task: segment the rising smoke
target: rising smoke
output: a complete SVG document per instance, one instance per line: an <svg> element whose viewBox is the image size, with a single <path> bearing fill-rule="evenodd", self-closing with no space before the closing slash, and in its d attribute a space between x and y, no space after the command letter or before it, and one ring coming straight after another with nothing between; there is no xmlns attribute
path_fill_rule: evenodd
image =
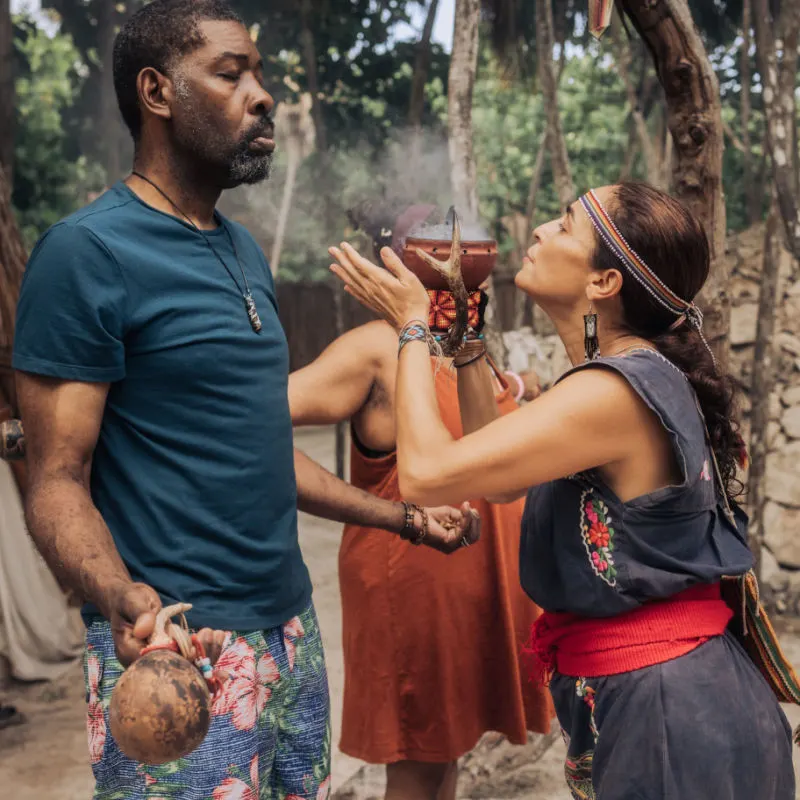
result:
<svg viewBox="0 0 800 800"><path fill-rule="evenodd" d="M449 158L446 138L442 134L424 130L420 132L406 130L394 133L388 144L379 150L367 144L334 150L323 169L319 154L312 154L300 167L283 248L280 270L284 278L319 278L327 274L329 259L326 248L346 238L366 253L372 251L368 244L375 229L391 224L400 212L413 203L434 204L441 210L441 222L452 202ZM228 192L223 199L223 210L246 224L268 254L273 241L287 170L285 149L279 140L272 175L269 182ZM490 238L481 226L465 224L462 216L462 238L480 240ZM443 238L450 239L451 229L442 227Z"/></svg>

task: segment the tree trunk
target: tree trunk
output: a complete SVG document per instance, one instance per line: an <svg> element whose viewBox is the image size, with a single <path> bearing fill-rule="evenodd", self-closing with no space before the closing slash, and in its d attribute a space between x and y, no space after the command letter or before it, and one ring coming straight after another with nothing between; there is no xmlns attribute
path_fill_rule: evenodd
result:
<svg viewBox="0 0 800 800"><path fill-rule="evenodd" d="M10 0L0 0L0 165L6 172L7 180L11 183L12 177L14 144L15 93L13 69L13 33L10 6Z"/></svg>
<svg viewBox="0 0 800 800"><path fill-rule="evenodd" d="M722 159L724 144L718 81L691 16L687 0L663 0L657 4L646 0L620 0L620 5L651 51L659 79L664 89L667 108L667 119L674 146L672 176L673 190L705 228L711 249L711 273L699 300L706 312L706 334L714 342L718 357L723 364L727 357L727 343L730 315L730 302L726 292L728 281L728 268L725 258L726 216L722 183Z"/></svg>
<svg viewBox="0 0 800 800"><path fill-rule="evenodd" d="M433 28L440 0L430 0L425 23L420 40L417 45L414 63L409 108L409 125L413 128L421 128L425 97L425 87L427 82L431 55L431 40Z"/></svg>
<svg viewBox="0 0 800 800"><path fill-rule="evenodd" d="M116 3L112 0L101 0L97 9L97 25L98 59L100 63L98 94L98 117L103 135L100 140L102 149L102 162L106 172L106 184L110 186L120 177L120 141L116 97L113 82L113 45L115 33Z"/></svg>
<svg viewBox="0 0 800 800"><path fill-rule="evenodd" d="M522 247L527 248L528 239L532 231L538 193L540 187L544 164L548 148L548 129L547 124L540 137L537 148L537 154L533 168L526 206L526 217L527 223L525 240ZM565 55L566 51L563 40L560 44L561 49L558 72L556 78L556 89L560 86L561 79L563 75L566 60Z"/></svg>
<svg viewBox="0 0 800 800"><path fill-rule="evenodd" d="M566 145L562 130L558 105L558 86L553 64L554 47L553 18L551 0L536 0L536 41L539 79L546 111L548 148L550 153L552 170L560 205L564 210L575 198L575 192Z"/></svg>
<svg viewBox="0 0 800 800"><path fill-rule="evenodd" d="M672 170L674 151L674 140L668 128L665 126L663 141L663 148L661 160L661 181L660 186L667 191L671 191Z"/></svg>
<svg viewBox="0 0 800 800"><path fill-rule="evenodd" d="M795 108L794 87L797 63L797 32L800 27L800 0L783 0L777 29L772 17L768 0L754 0L753 12L756 41L756 57L763 88L763 103L766 120L766 143L772 166L772 174L788 246L795 258L800 258L800 200L797 189L796 154L792 152L795 141ZM783 59L779 65L776 49L775 29L784 34ZM794 53L790 52L793 41Z"/></svg>
<svg viewBox="0 0 800 800"><path fill-rule="evenodd" d="M270 265L273 277L277 277L285 232L287 227L298 169L301 158L301 152L296 144L290 138L287 143L288 157L287 173L284 182L282 198L270 260Z"/></svg>
<svg viewBox="0 0 800 800"><path fill-rule="evenodd" d="M525 241L522 245L527 246L527 242L533 229L533 222L535 214L538 194L540 188L547 149L547 130L545 129L540 136L537 148L537 153L532 173L526 205L526 212Z"/></svg>
<svg viewBox="0 0 800 800"><path fill-rule="evenodd" d="M480 0L456 0L453 43L448 80L448 131L452 189L454 203L467 222L477 222L479 218L477 187L477 173L473 149L472 102L478 57L480 10Z"/></svg>
<svg viewBox="0 0 800 800"><path fill-rule="evenodd" d="M0 405L10 405L15 414L17 409L13 375L11 365L16 307L20 285L25 266L26 256L21 236L15 220L11 206L10 186L6 180L2 167L0 167Z"/></svg>
<svg viewBox="0 0 800 800"><path fill-rule="evenodd" d="M317 148L325 160L327 153L327 135L319 93L317 58L314 37L310 21L313 15L312 0L301 0L300 8L302 28L301 33L301 42L307 78L308 90L312 99L312 117L314 121Z"/></svg>
<svg viewBox="0 0 800 800"><path fill-rule="evenodd" d="M780 91L783 98L787 116L787 124L790 132L789 139L789 151L793 154L792 163L792 174L794 178L794 196L800 205L800 152L798 152L798 131L796 111L796 95L798 63L800 59L800 0L788 0L783 7L783 15L781 25L781 37L783 48L783 56L780 74Z"/></svg>
<svg viewBox="0 0 800 800"><path fill-rule="evenodd" d="M742 45L740 55L741 108L740 112L741 138L743 148L743 172L746 206L746 218L751 226L761 217L760 197L756 194L754 178L752 148L750 133L752 72L750 56L751 38L751 0L743 0L742 31Z"/></svg>
<svg viewBox="0 0 800 800"><path fill-rule="evenodd" d="M619 182L630 180L633 170L639 146L637 133L632 119L628 121L628 142L624 154L622 164L618 178Z"/></svg>
<svg viewBox="0 0 800 800"><path fill-rule="evenodd" d="M756 338L753 358L751 428L749 447L750 464L748 482L748 496L750 517L749 532L749 543L755 559L756 576L760 579L761 549L763 538L763 515L765 502L764 481L769 444L767 437L770 413L770 399L775 385L776 373L775 365L776 347L773 341L775 326L782 239L782 228L778 210L773 203L766 227L762 273L761 275Z"/></svg>
<svg viewBox="0 0 800 800"><path fill-rule="evenodd" d="M480 0L456 0L453 42L448 79L448 136L453 202L467 223L479 222L479 206L477 188L477 172L473 148L472 109L473 91L477 69L479 40ZM501 332L497 329L495 308L491 298L493 294L493 285L490 277L487 289L490 299L487 309L484 335L489 352L498 364L505 364L507 353Z"/></svg>
<svg viewBox="0 0 800 800"><path fill-rule="evenodd" d="M629 44L622 26L616 26L614 30L612 40L615 46L618 69L624 86L633 124L645 163L647 181L654 186L661 186L663 178L662 172L659 168L659 159L654 148L637 92L631 76L631 70L632 58Z"/></svg>

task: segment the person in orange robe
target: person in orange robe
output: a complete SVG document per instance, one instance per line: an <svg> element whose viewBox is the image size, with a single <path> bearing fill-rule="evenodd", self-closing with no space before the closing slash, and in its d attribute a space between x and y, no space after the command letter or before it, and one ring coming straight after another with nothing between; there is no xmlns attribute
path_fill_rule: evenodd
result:
<svg viewBox="0 0 800 800"><path fill-rule="evenodd" d="M482 518L481 541L450 558L400 539L354 525L346 525L338 559L342 602L345 679L341 751L372 764L387 764L387 800L455 800L457 759L472 749L486 731L501 732L514 744L525 744L529 731L547 733L554 713L548 693L527 675L522 648L540 611L521 590L519 575L519 543L523 500L496 506L478 498L470 502ZM290 409L295 426L331 424L349 419L352 436L350 481L356 486L386 499L401 500L395 449L394 389L397 366L397 336L387 323L374 321L346 333L331 344L313 363L289 376ZM443 418L454 437L462 435L456 373L446 359L436 369L436 389ZM503 377L496 377L496 400L502 414L518 408ZM479 311L472 295L470 312L473 323ZM527 383L526 392L535 392L535 385Z"/></svg>

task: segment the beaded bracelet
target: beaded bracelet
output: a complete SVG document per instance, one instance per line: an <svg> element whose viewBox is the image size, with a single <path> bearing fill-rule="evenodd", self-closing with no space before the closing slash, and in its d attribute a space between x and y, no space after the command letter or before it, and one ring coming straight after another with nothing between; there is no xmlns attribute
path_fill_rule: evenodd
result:
<svg viewBox="0 0 800 800"><path fill-rule="evenodd" d="M410 540L412 538L412 534L416 537L416 531L414 527L414 518L416 507L406 501L402 501L405 515L404 524L399 534L401 538Z"/></svg>
<svg viewBox="0 0 800 800"><path fill-rule="evenodd" d="M416 509L421 513L423 522L422 523L422 527L417 537L412 540L412 544L417 546L422 544L428 533L429 529L429 518L426 510L417 506Z"/></svg>
<svg viewBox="0 0 800 800"><path fill-rule="evenodd" d="M416 545L420 545L427 536L429 528L429 519L426 510L414 504L402 501L405 512L405 520L404 525L400 533L401 538L405 539ZM414 526L414 517L418 511L422 517L422 527L418 533ZM407 531L409 535L405 535Z"/></svg>
<svg viewBox="0 0 800 800"><path fill-rule="evenodd" d="M417 341L428 342L431 337L430 331L426 323L420 320L413 320L405 324L399 335L399 346L398 353L401 352L405 345L413 341Z"/></svg>
<svg viewBox="0 0 800 800"><path fill-rule="evenodd" d="M483 340L485 335L481 334L469 334L469 333L464 336L465 343L468 339L476 339ZM441 334L437 333L432 335L435 341L440 342L445 341L448 337L447 333Z"/></svg>

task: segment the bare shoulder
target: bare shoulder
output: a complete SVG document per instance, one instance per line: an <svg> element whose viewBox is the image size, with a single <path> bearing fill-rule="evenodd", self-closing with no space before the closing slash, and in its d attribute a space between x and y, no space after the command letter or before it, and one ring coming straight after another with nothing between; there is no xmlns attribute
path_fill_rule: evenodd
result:
<svg viewBox="0 0 800 800"><path fill-rule="evenodd" d="M560 416L565 415L595 424L607 424L612 427L628 425L632 420L648 418L651 414L645 403L628 381L614 369L598 365L592 368L578 370L569 374L530 405L547 405Z"/></svg>
<svg viewBox="0 0 800 800"><path fill-rule="evenodd" d="M635 401L638 397L636 392L625 377L612 367L599 363L595 363L590 368L577 369L567 374L564 378L557 382L551 391L559 389L582 393L590 389L599 393L603 398L607 397L616 401L626 398Z"/></svg>
<svg viewBox="0 0 800 800"><path fill-rule="evenodd" d="M389 324L382 320L375 320L353 329L344 335L352 346L360 349L364 357L376 362L380 366L394 362L396 358L398 343L398 337L396 332Z"/></svg>

